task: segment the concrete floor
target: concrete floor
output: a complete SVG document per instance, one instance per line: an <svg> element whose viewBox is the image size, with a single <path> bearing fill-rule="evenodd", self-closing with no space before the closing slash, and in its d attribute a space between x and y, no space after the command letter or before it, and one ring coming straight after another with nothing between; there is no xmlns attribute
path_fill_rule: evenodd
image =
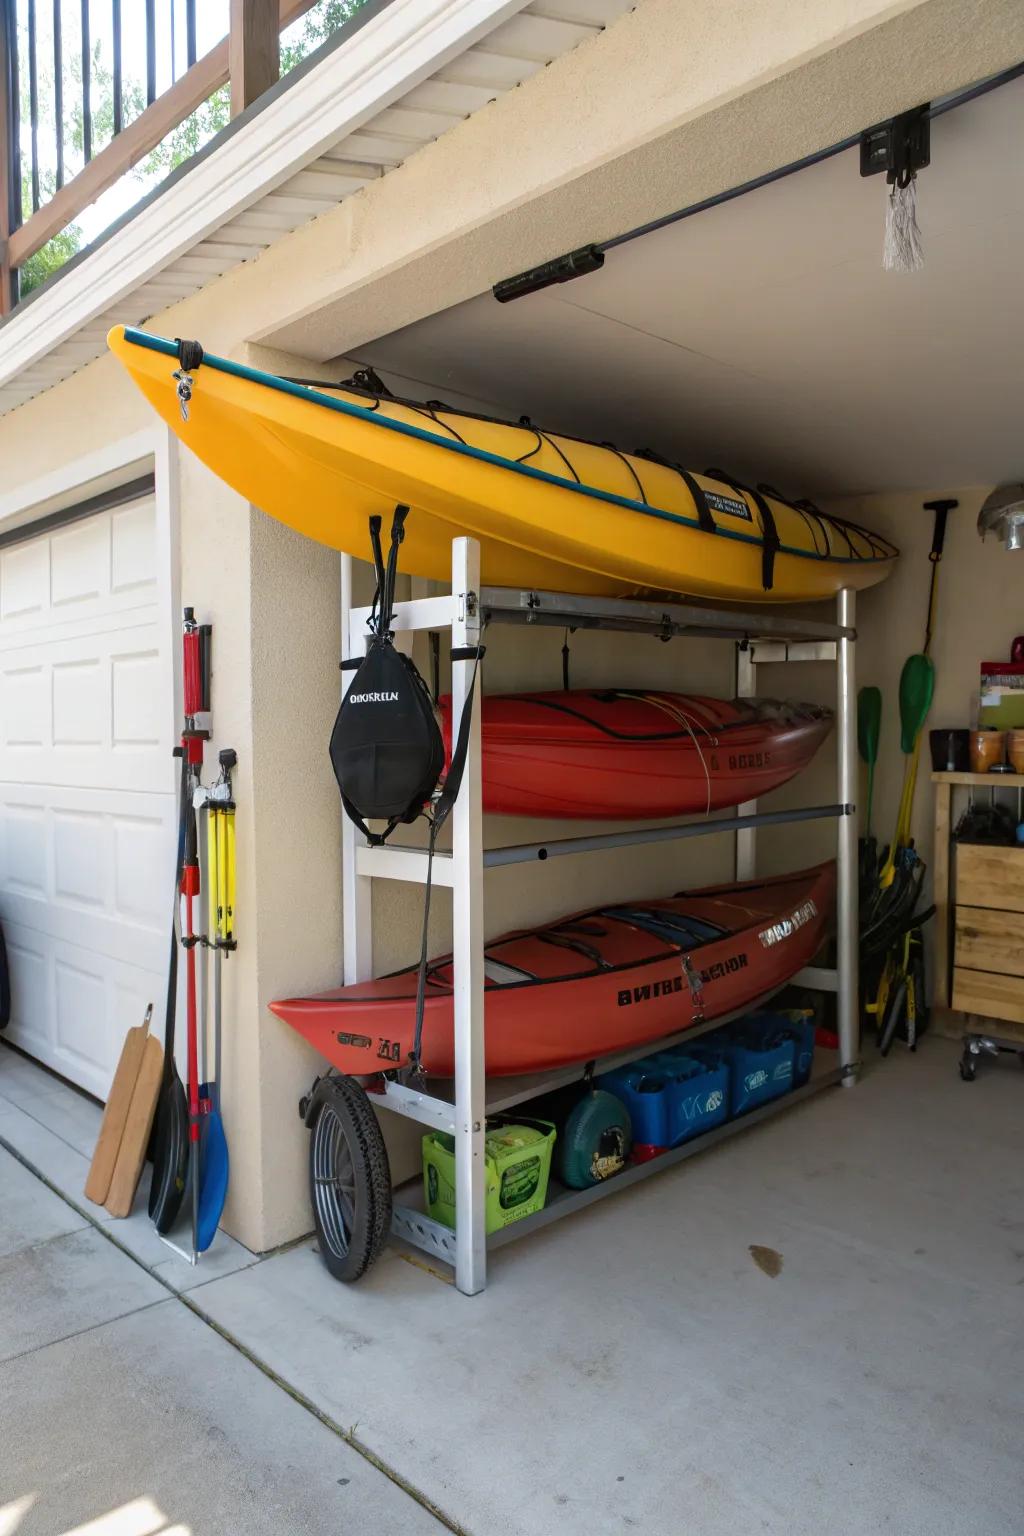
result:
<svg viewBox="0 0 1024 1536"><path fill-rule="evenodd" d="M445 1513L449 1524L481 1536L575 1536L642 1528L646 1536L732 1536L749 1531L842 1536L1020 1536L1024 1523L1019 1427L1024 1400L1023 1074L1013 1060L984 1065L975 1085L959 1083L954 1045L929 1039L915 1058L903 1052L871 1068L856 1091L838 1090L497 1255L487 1293L468 1300L393 1249L359 1287L336 1286L308 1244L258 1262L230 1255L233 1270L190 1289L187 1303L228 1333ZM20 1250L60 1256L54 1279L37 1257L0 1281L0 1341L23 1328L29 1352L0 1368L0 1533L5 1502L49 1487L49 1518L23 1519L17 1536L62 1532L106 1505L147 1497L192 1533L351 1530L439 1528L398 1490L207 1328L130 1259L131 1274L100 1276L112 1253L103 1236L50 1197L37 1203L15 1177L12 1229L42 1234ZM114 1443L128 1421L128 1447L82 1503L76 1485L92 1445ZM0 1050L0 1135L8 1140L17 1091ZM65 1343L44 1344L51 1294L71 1309ZM164 1437L180 1419L191 1446L179 1477ZM217 1510L238 1501L234 1519L219 1525L203 1495L208 1478L218 1484ZM35 1156L59 1163L36 1104ZM50 1355L60 1359L58 1397L37 1386ZM97 1399L102 1404L101 1435L91 1432ZM203 1400L190 1381L200 1357Z"/></svg>

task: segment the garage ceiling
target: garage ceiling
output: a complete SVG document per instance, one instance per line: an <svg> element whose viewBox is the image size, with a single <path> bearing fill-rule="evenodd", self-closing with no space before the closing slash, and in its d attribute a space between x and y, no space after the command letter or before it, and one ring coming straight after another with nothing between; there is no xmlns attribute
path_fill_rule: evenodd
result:
<svg viewBox="0 0 1024 1536"><path fill-rule="evenodd" d="M423 385L425 393L461 396L503 415L529 414L546 426L631 447L652 446L697 468L718 463L740 476L770 481L791 494L827 495L992 483L1024 479L1024 156L1024 81L1017 81L932 122L932 163L919 179L919 213L927 264L916 274L888 274L880 267L886 191L882 177L861 179L855 150L608 253L602 271L504 306L486 294L382 339L361 350L360 360Z"/></svg>

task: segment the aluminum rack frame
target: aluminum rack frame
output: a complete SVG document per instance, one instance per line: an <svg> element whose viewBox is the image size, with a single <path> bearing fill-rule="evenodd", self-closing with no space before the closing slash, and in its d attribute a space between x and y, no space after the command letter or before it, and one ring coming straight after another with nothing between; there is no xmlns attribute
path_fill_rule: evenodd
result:
<svg viewBox="0 0 1024 1536"><path fill-rule="evenodd" d="M737 694L753 696L758 662L836 661L837 790L835 803L760 814L753 800L737 808L736 814L696 819L677 825L484 849L481 781L480 688L475 692L470 745L461 790L452 813L452 852L435 854L432 883L452 890L455 1078L420 1089L382 1079L372 1096L374 1104L453 1135L456 1146L456 1232L411 1207L396 1205L392 1233L454 1267L456 1288L469 1296L485 1289L487 1251L676 1163L833 1083L854 1084L858 1057L856 753L855 702L855 592L845 588L837 596L835 623L721 606L575 596L536 590L481 588L479 544L470 537L453 540L451 593L397 603L392 623L398 645L409 645L416 630L450 630L452 648L464 653L478 644L485 625L518 624L595 628L668 637L719 638L737 643ZM737 875L753 877L758 826L832 817L837 821L837 967L809 967L795 979L838 995L839 1066L759 1110L584 1192L560 1192L542 1212L486 1238L484 1207L484 1135L486 1116L583 1076L582 1065L486 1083L484 1072L484 870L616 847L726 832L735 835ZM376 877L424 884L428 862L422 847L368 847L348 818L343 818L343 891L344 983L349 984L372 977L372 882ZM343 655L356 656L366 647L369 607L352 605L353 557L341 555L341 628ZM474 662L458 659L452 663L453 739L468 701ZM721 1026L727 1019L716 1021L599 1061L602 1070L640 1057L659 1047Z"/></svg>

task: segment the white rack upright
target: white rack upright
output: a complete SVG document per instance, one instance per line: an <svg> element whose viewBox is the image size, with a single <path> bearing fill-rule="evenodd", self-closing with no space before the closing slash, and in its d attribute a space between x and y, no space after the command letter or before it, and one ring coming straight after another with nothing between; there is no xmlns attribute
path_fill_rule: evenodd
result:
<svg viewBox="0 0 1024 1536"><path fill-rule="evenodd" d="M432 884L452 891L455 1077L453 1082L431 1080L429 1091L383 1077L370 1086L374 1104L453 1135L456 1147L456 1227L454 1232L411 1206L395 1205L392 1233L454 1267L457 1289L473 1295L485 1287L487 1252L699 1152L834 1083L854 1083L858 1058L856 756L854 654L855 593L849 588L838 593L835 624L785 616L772 608L756 613L709 606L576 596L524 589L480 588L479 544L466 537L453 540L451 593L396 603L392 625L399 645L421 630L450 631L451 647L462 654L478 645L486 625L523 624L729 640L737 645L737 694L753 696L757 664L825 660L836 662L837 788L835 803L764 813L751 801L731 813L682 824L484 849L481 791L480 688L475 691L470 743L462 785L452 813L452 852L435 852ZM484 1079L484 870L606 849L727 832L735 834L737 876L753 877L758 826L822 819L837 820L837 965L809 968L793 979L808 986L837 993L839 1065L778 1100L596 1186L580 1191L554 1190L543 1210L487 1237L484 1204L484 1134L486 1117L583 1077L582 1065L520 1077ZM428 857L423 847L369 847L347 817L343 819L344 983L355 983L373 976L371 882L379 878L424 884ZM344 656L357 657L366 647L370 609L352 604L352 558L341 556L341 631ZM728 1023L729 1016L597 1061L594 1070L604 1070ZM470 692L474 660L452 662L452 737L455 741Z"/></svg>

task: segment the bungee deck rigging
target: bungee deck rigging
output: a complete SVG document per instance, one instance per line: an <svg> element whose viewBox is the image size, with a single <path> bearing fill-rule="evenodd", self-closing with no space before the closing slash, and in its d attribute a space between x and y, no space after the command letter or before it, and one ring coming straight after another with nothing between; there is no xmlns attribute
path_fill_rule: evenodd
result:
<svg viewBox="0 0 1024 1536"><path fill-rule="evenodd" d="M391 395L366 371L347 385L314 387L213 356L198 346L118 326L108 336L112 350L165 421L211 469L255 505L319 542L356 554L363 550L366 521L403 502L413 507L404 554L406 569L418 577L445 578L453 536L469 533L480 541L484 582L610 596L653 591L774 602L824 598L844 587L863 588L884 578L897 552L889 542L861 527L780 497L768 486L750 488L719 470L695 473L649 449L633 454L539 428L526 418L512 423Z"/></svg>

